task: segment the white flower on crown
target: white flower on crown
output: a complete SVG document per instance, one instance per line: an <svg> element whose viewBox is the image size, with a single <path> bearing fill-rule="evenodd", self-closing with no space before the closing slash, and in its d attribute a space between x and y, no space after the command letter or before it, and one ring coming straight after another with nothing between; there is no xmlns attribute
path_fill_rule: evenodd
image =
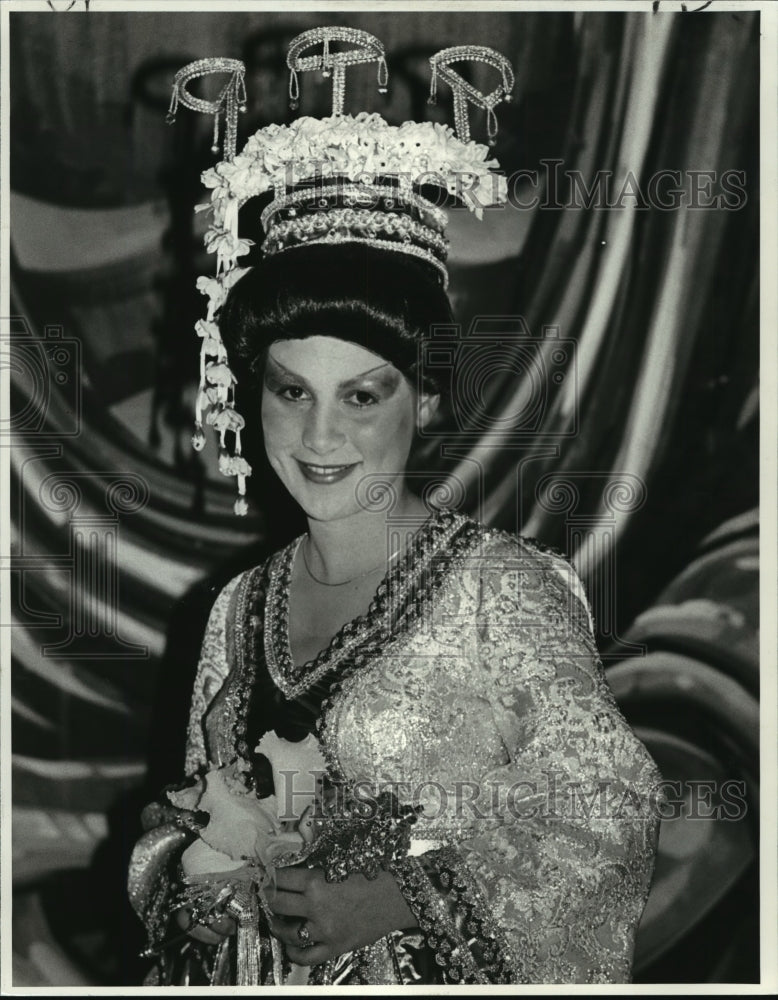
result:
<svg viewBox="0 0 778 1000"><path fill-rule="evenodd" d="M288 125L271 125L261 129L248 139L242 151L230 162L219 163L202 174L203 183L211 189L216 226L223 222L226 201L233 198L240 203L271 189L282 189L317 176L340 176L355 180L362 175L408 174L412 178L425 174L439 176L443 185L454 191L456 174L473 174L477 185L491 175L498 162L489 158L489 147L473 142L462 142L451 127L431 122L406 122L399 126L388 125L378 113L362 113L355 116L333 116L322 119L303 117ZM508 186L491 184L483 188L494 191L497 200Z"/></svg>

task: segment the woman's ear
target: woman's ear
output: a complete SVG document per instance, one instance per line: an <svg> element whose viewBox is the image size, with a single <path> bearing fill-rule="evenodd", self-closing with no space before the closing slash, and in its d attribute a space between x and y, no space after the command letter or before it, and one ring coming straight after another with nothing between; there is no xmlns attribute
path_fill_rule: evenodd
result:
<svg viewBox="0 0 778 1000"><path fill-rule="evenodd" d="M417 403L417 430L424 430L433 419L438 409L440 402L440 394L419 393Z"/></svg>

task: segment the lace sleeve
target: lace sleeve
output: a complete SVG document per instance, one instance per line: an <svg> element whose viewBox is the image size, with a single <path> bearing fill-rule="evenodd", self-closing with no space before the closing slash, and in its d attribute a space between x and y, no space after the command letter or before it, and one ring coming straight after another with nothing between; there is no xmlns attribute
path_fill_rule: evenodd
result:
<svg viewBox="0 0 778 1000"><path fill-rule="evenodd" d="M163 799L149 804L143 811L142 820L145 832L136 844L131 857L128 874L128 891L131 904L146 927L150 955L154 952L169 933L168 924L175 890L178 859L183 849L191 839L191 835L178 820L175 808ZM232 662L230 616L232 600L240 577L236 577L221 590L211 610L201 650L191 703L185 763L186 775L193 775L206 760L204 719L208 706L224 682Z"/></svg>
<svg viewBox="0 0 778 1000"><path fill-rule="evenodd" d="M644 906L653 868L658 823L651 793L659 779L655 765L622 716L605 681L592 630L591 616L581 582L568 562L557 554L503 537L482 553L470 584L477 597L473 649L495 726L504 746L504 763L482 771L480 801L490 802L489 809L472 820L467 830L445 847L406 860L396 867L400 883L448 982L577 983L629 982L635 931Z"/></svg>
<svg viewBox="0 0 778 1000"><path fill-rule="evenodd" d="M191 775L206 762L204 720L209 705L222 686L234 661L234 632L231 625L234 620L233 599L243 574L238 574L220 592L210 613L203 641L191 699L185 762L186 775Z"/></svg>

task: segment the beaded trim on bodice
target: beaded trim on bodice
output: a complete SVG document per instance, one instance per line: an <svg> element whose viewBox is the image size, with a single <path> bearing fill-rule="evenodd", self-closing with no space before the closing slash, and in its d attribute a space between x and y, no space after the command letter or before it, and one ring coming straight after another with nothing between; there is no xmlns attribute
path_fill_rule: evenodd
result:
<svg viewBox="0 0 778 1000"><path fill-rule="evenodd" d="M316 734L333 776L342 773L328 720L331 708L348 677L373 660L392 639L408 631L419 616L423 616L454 567L490 535L501 535L466 516L449 510L436 510L410 540L405 553L384 576L367 611L344 625L316 657L299 667L294 664L289 643L289 585L299 538L244 576L238 589L234 618L236 665L225 686L208 710L211 744L218 744L220 760L237 755L248 762L252 759L251 742L263 732L250 732L249 716L257 698L276 698L267 688L263 696L256 690L263 673L281 700L276 708L282 715L291 711L296 717L295 730ZM522 548L562 554L534 539L518 538ZM569 585L560 580L548 582L563 595ZM581 637L589 646L592 637L582 628Z"/></svg>
<svg viewBox="0 0 778 1000"><path fill-rule="evenodd" d="M447 549L451 541L469 520L466 516L447 511L438 511L429 518L416 534L403 557L397 561L381 581L366 613L346 623L323 650L312 660L298 667L293 663L289 640L289 588L295 554L300 543L300 537L276 555L271 562L265 608L264 651L267 668L274 682L287 698L296 698L327 673L337 668L361 646L379 636L387 637L410 592L414 591L419 574L436 554Z"/></svg>

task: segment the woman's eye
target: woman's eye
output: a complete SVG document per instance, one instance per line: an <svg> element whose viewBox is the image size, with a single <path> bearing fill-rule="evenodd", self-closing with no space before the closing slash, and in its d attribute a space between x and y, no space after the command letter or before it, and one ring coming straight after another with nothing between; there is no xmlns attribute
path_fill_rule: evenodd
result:
<svg viewBox="0 0 778 1000"><path fill-rule="evenodd" d="M346 397L346 402L353 406L360 408L371 406L378 403L378 399L374 394L364 390L355 390Z"/></svg>
<svg viewBox="0 0 778 1000"><path fill-rule="evenodd" d="M291 384L281 387L278 391L278 393L281 397L290 401L299 401L306 398L305 390L300 385Z"/></svg>

